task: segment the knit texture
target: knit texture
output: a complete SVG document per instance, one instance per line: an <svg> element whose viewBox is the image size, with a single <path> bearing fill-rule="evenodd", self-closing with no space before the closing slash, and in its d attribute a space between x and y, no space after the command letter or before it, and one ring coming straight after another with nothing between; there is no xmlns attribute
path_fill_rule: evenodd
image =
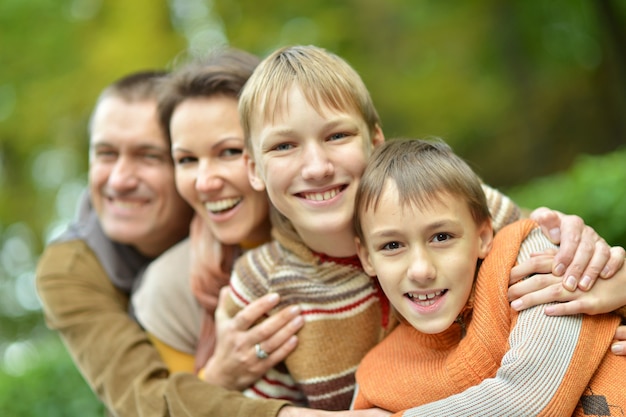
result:
<svg viewBox="0 0 626 417"><path fill-rule="evenodd" d="M277 292L282 296L277 310L292 304L299 304L306 324L298 334L299 341L297 349L286 359L284 366L273 369L245 392L248 396L266 398L280 398L317 408L331 410L348 409L352 398L354 387L354 372L366 352L379 342L385 333L382 323L390 319L384 316L379 291L374 281L352 262L335 261L327 257L323 260L307 248L303 243L290 240L275 230L273 242L246 253L236 262L231 282L231 287L235 296L234 302L229 308L231 314L258 298L270 292Z"/></svg>
<svg viewBox="0 0 626 417"><path fill-rule="evenodd" d="M394 332L366 356L357 372L358 390L353 408L381 407L404 416L431 415L540 415L550 416L575 415L622 415L626 405L626 391L623 387L623 377L626 371L626 358L613 355L609 350L619 318L614 315L547 317L540 306L518 313L510 308L507 297L509 275L519 253L527 255L540 247L529 249L521 244L533 229L532 240L546 240L531 220L523 220L505 228L496 235L493 249L481 265L475 287L472 315L467 326L466 336L462 338L460 325L456 324L441 334L429 335L421 333L406 323L401 323Z"/></svg>

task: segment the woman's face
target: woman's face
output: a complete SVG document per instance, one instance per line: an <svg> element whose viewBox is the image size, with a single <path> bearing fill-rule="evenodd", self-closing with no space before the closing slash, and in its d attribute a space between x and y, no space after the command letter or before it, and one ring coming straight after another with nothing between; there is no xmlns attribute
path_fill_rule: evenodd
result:
<svg viewBox="0 0 626 417"><path fill-rule="evenodd" d="M236 98L220 95L218 96L187 99L177 106L172 115L170 127L177 190L182 196L204 220L218 240L226 244L239 244L243 242L261 242L269 239L270 225L268 215L268 201L266 193L253 190L248 180L245 163L242 155L244 146L243 132L239 122Z"/></svg>

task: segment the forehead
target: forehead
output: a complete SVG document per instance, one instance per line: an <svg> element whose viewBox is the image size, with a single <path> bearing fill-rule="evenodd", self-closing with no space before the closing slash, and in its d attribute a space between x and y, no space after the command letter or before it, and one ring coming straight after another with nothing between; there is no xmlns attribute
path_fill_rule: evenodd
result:
<svg viewBox="0 0 626 417"><path fill-rule="evenodd" d="M158 147L170 147L159 125L157 115L157 105L156 100L149 100L129 102L117 97L105 97L98 104L95 110L91 121L90 130L91 136L90 141L92 145L102 143L120 146L127 145L134 145Z"/></svg>

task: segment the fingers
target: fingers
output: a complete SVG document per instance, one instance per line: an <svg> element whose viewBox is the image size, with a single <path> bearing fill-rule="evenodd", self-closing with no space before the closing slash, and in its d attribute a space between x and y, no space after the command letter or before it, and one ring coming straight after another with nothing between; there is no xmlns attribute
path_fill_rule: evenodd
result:
<svg viewBox="0 0 626 417"><path fill-rule="evenodd" d="M595 233L592 229L586 228L581 218L577 216L567 216L563 215L561 219L561 239L559 249L555 257L553 273L558 276L560 276L566 273L565 278L573 277L576 281L576 285L582 273L592 254L592 245L596 243L594 238L592 243L589 239L590 232ZM587 239L582 239L585 232ZM584 245L582 249L587 249L582 251L580 245ZM577 263L572 264L575 259ZM575 288L575 284L571 290Z"/></svg>
<svg viewBox="0 0 626 417"><path fill-rule="evenodd" d="M615 336L616 342L612 344L611 349L613 353L617 355L626 356L626 325L622 325L617 328Z"/></svg>
<svg viewBox="0 0 626 417"><path fill-rule="evenodd" d="M511 271L509 284L511 285L534 274L546 274L551 273L555 251L551 249L544 252L531 254L530 258L520 264L513 267Z"/></svg>
<svg viewBox="0 0 626 417"><path fill-rule="evenodd" d="M540 207L531 212L530 218L537 222L541 228L544 235L548 237L553 244L560 244L561 240L561 219L558 212L544 207Z"/></svg>
<svg viewBox="0 0 626 417"><path fill-rule="evenodd" d="M509 300L512 300L511 306L514 310L519 311L541 304L556 301L568 301L568 297L572 294L562 287L561 283L561 279L550 274L539 274L510 286L508 294Z"/></svg>
<svg viewBox="0 0 626 417"><path fill-rule="evenodd" d="M304 323L299 306L288 306L261 323L258 324L249 331L251 338L255 338L261 346L263 350L269 354L269 361L275 364L281 361L296 348L297 342L296 334L302 327Z"/></svg>
<svg viewBox="0 0 626 417"><path fill-rule="evenodd" d="M609 278L613 277L618 270L621 269L624 264L626 253L623 247L616 246L609 249L610 257L608 261L602 271L600 275L603 278Z"/></svg>
<svg viewBox="0 0 626 417"><path fill-rule="evenodd" d="M247 330L256 322L268 314L279 302L279 295L275 293L270 293L252 302L236 314L233 319L235 327L239 330ZM220 306L222 303L222 291L220 294ZM230 291L228 287L226 291Z"/></svg>
<svg viewBox="0 0 626 417"><path fill-rule="evenodd" d="M587 265L578 284L578 287L584 291L588 290L594 285L595 281L600 275L610 257L611 253L610 248L604 239L598 237L593 250L592 256ZM576 261L575 257L574 264Z"/></svg>

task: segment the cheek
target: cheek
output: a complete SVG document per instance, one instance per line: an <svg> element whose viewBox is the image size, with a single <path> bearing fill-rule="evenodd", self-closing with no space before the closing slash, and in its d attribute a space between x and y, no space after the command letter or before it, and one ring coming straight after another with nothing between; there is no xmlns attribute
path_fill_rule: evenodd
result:
<svg viewBox="0 0 626 417"><path fill-rule="evenodd" d="M111 170L110 166L105 165L101 164L94 163L90 166L88 178L89 184L91 189L96 189L105 184L110 174Z"/></svg>
<svg viewBox="0 0 626 417"><path fill-rule="evenodd" d="M175 175L176 187L181 196L189 202L192 203L196 197L195 186L194 187L196 176L195 171L191 170L177 170Z"/></svg>

